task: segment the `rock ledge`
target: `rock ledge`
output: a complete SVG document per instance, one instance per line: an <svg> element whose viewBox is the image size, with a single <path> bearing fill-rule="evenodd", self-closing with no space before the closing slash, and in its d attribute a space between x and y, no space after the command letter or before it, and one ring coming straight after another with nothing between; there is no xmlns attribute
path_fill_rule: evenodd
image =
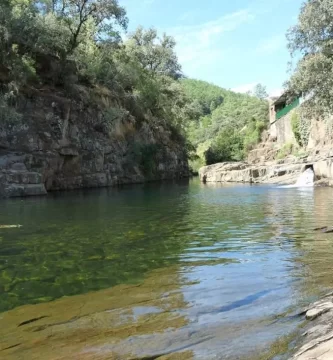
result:
<svg viewBox="0 0 333 360"><path fill-rule="evenodd" d="M284 185L295 184L300 174L309 167L312 168L315 174L315 183L322 186L333 185L333 159L321 156L299 159L295 157L290 157L283 160L267 162L263 164L252 164L244 162L231 162L219 163L203 167L199 171L200 180L205 183L226 183L230 182L241 183L250 183L277 184Z"/></svg>
<svg viewBox="0 0 333 360"><path fill-rule="evenodd" d="M291 359L292 360L333 360L333 294L331 293L320 300L311 305L309 308L304 311L306 319L311 320L307 330L302 335L303 339L301 347Z"/></svg>

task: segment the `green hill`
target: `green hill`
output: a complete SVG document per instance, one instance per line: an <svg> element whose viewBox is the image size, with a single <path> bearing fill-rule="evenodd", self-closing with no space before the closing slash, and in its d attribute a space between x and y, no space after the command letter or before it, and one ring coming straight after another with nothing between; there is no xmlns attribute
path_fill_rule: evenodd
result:
<svg viewBox="0 0 333 360"><path fill-rule="evenodd" d="M254 147L260 140L260 135L263 130L268 124L268 102L248 94L237 93L203 81L191 79L182 79L181 83L186 95L191 101L190 107L192 111L192 120L187 125L187 134L189 141L195 146L197 157L192 158L192 168L195 170L202 165L225 161L235 161L244 159L246 153Z"/></svg>

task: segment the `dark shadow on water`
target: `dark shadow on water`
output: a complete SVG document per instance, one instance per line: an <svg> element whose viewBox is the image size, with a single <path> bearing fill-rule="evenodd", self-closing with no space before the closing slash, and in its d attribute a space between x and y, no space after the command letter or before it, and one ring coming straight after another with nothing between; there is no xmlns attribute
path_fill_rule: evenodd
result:
<svg viewBox="0 0 333 360"><path fill-rule="evenodd" d="M279 289L280 288L276 288L274 289L270 289L258 292L254 294L252 294L240 300L233 302L230 304L223 306L220 308L215 310L216 313L225 312L233 310L237 308L251 304L262 297L274 291Z"/></svg>

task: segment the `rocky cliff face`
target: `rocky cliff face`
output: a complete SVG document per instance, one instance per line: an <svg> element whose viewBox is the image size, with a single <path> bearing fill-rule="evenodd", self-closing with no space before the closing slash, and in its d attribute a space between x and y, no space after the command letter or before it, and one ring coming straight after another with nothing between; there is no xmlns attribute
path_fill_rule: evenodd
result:
<svg viewBox="0 0 333 360"><path fill-rule="evenodd" d="M17 111L23 115L19 121L0 124L0 197L20 196L45 194L49 191L80 188L113 186L118 184L137 183L148 181L183 177L189 175L186 152L182 140L168 127L154 126L146 120L137 120L127 112L119 110L122 115L114 117L97 106L87 106L83 101L71 101L49 90L32 92L18 100Z"/></svg>
<svg viewBox="0 0 333 360"><path fill-rule="evenodd" d="M333 158L332 145L333 141L332 122L333 118L327 118L323 120L314 119L307 121L308 131L306 146L302 147L298 145L292 130L291 119L293 112L289 112L287 115L276 121L270 126L269 130L262 133L262 142L254 149L250 151L247 157L247 162L243 169L237 169L237 164L230 175L224 165L218 164L213 168L201 170L204 175L207 172L206 176L209 182L213 179L224 182L231 178L236 180L241 179L242 182L275 183L282 183L289 184L293 183L304 169L304 165L306 164L312 167L315 173L316 184L327 185L333 186Z"/></svg>

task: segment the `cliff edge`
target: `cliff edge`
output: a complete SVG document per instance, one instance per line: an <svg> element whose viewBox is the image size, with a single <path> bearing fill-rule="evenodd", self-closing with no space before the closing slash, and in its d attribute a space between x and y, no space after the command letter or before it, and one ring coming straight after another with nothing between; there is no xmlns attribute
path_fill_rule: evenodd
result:
<svg viewBox="0 0 333 360"><path fill-rule="evenodd" d="M89 100L89 102L65 97L62 92L54 88L30 89L17 99L16 110L20 117L14 121L1 122L0 127L0 196L7 197L38 195L45 195L48 191L111 186L122 184L186 177L189 173L184 141L170 126L157 126L144 119L137 119L124 109L115 103L112 108L117 110L116 114L109 113L110 101L116 102L109 93L103 94L81 87L80 90L85 97L97 96L99 102ZM107 101L109 106L103 105Z"/></svg>

